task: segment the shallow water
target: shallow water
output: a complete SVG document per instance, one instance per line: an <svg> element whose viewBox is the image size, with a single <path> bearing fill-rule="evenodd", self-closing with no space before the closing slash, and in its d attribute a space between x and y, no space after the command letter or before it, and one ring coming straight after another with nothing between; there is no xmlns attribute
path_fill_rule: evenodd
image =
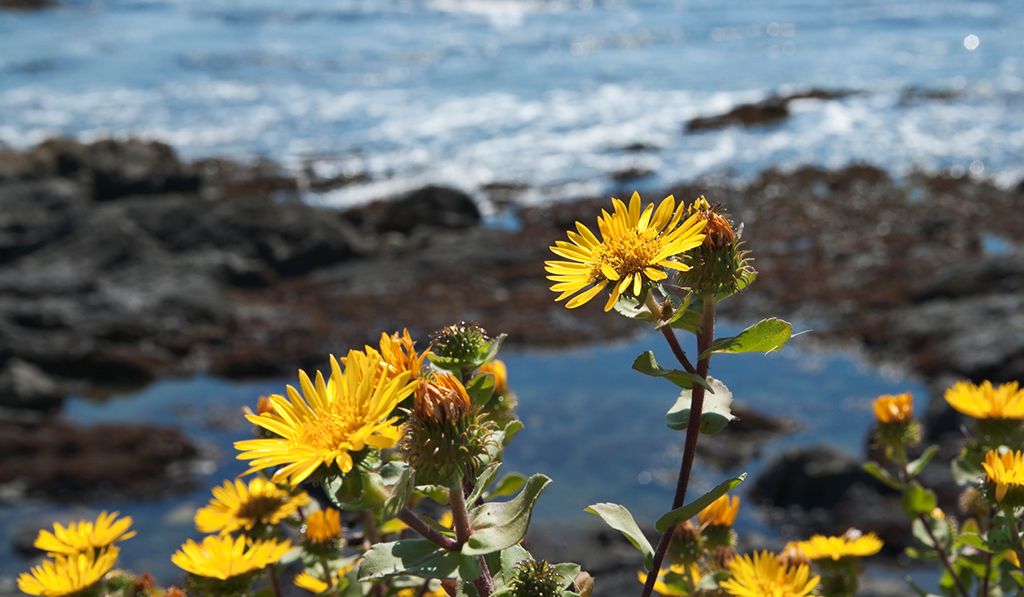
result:
<svg viewBox="0 0 1024 597"><path fill-rule="evenodd" d="M662 363L672 358L659 335L633 341L562 351L506 351L501 355L508 365L510 384L520 398L519 414L527 427L507 449L505 471L546 474L554 480L536 506L535 525L550 521L587 522L593 517L582 510L591 504L607 501L625 504L641 522L649 523L670 507L679 462L682 434L664 427L664 414L678 395L671 383L643 376L629 368L635 356L652 349ZM138 393L100 403L75 398L67 405L64 416L82 424L105 422L147 422L180 426L203 447L208 457L196 470L200 488L190 494L156 502L93 504L90 509L117 509L134 518L138 536L124 544L120 565L135 570L149 570L159 578L176 579L177 571L168 558L188 538L201 538L192 523L195 510L210 501L210 488L245 471L245 464L235 459L234 441L251 437L251 427L239 413L243 405L254 405L259 394L282 393L288 380L238 383L206 377L159 382ZM925 388L892 372L886 375L867 367L852 354L815 352L802 348L799 336L780 352L769 355L724 355L713 359L712 374L726 383L738 401L767 414L798 420L802 430L767 443L761 460L751 461L738 470L724 472L698 467L691 485L690 498L745 470L754 478L768 460L789 447L827 442L859 458L873 419L869 401L880 394L912 391L923 399ZM40 504L0 508L0 535L8 537L37 518L66 509ZM28 563L11 552L9 541L0 543L0 577L16 575L28 569ZM737 530L774 533L760 521L748 502L741 507ZM723 325L720 334L735 333L739 329Z"/></svg>
<svg viewBox="0 0 1024 597"><path fill-rule="evenodd" d="M749 176L769 166L874 164L899 174L913 167L969 172L1010 185L1024 177L1024 40L1024 13L1015 1L818 0L760 3L725 0L339 0L70 0L56 10L0 16L0 142L22 148L59 133L85 139L131 135L166 140L188 159L221 154L245 159L261 155L297 168L306 161L322 176L366 171L375 181L307 199L331 205L351 204L436 182L463 188L483 199L481 187L494 182L531 186L523 201L543 201L614 190L608 175L632 167L655 173L630 185L653 189L718 171ZM778 127L681 134L690 118L724 112L737 104L810 88L849 90L855 94L835 101L803 100L790 105L794 116ZM950 95L945 99L905 95L911 88ZM650 147L645 151L624 151L634 142Z"/></svg>

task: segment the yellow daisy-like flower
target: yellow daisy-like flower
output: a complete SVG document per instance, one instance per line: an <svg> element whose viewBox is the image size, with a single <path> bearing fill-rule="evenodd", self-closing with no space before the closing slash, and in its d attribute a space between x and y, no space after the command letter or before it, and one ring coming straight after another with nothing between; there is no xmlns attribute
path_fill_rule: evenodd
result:
<svg viewBox="0 0 1024 597"><path fill-rule="evenodd" d="M195 523L198 530L204 533L230 533L241 529L250 530L257 524L276 524L283 519L295 513L300 506L307 504L311 500L304 491L294 496L291 492L279 489L274 483L260 477L255 477L247 484L240 479L225 481L223 487L214 487L212 491L214 498L209 505L198 510L195 517Z"/></svg>
<svg viewBox="0 0 1024 597"><path fill-rule="evenodd" d="M672 564L669 570L661 569L653 587L656 592L666 597L689 597L693 594L691 590L687 590L683 588L676 588L667 584L662 579L670 573L677 575L681 575L685 573L686 567L680 564ZM690 575L687 580L691 587L696 587L702 578L699 567L696 563L692 563L690 567ZM640 582L646 584L648 577L646 573L641 571L637 573Z"/></svg>
<svg viewBox="0 0 1024 597"><path fill-rule="evenodd" d="M731 526L737 517L740 500L738 496L731 497L725 493L701 511L698 519L701 526L705 525L714 526Z"/></svg>
<svg viewBox="0 0 1024 597"><path fill-rule="evenodd" d="M240 536L236 539L227 534L222 536L206 536L200 545L190 539L176 552L170 557L173 563L187 572L205 577L223 580L249 572L261 569L276 562L292 548L289 539L280 544L276 540L256 541L247 547L246 537Z"/></svg>
<svg viewBox="0 0 1024 597"><path fill-rule="evenodd" d="M969 382L959 382L945 392L945 398L952 407L962 413L978 419L1024 419L1024 390L1019 390L1017 382L1001 384L998 388L994 388L989 381L985 381L979 386Z"/></svg>
<svg viewBox="0 0 1024 597"><path fill-rule="evenodd" d="M812 536L809 540L798 542L797 547L812 560L828 558L835 560L848 556L862 557L872 555L879 552L884 542L873 533L863 534L848 531L843 537L826 537L822 535Z"/></svg>
<svg viewBox="0 0 1024 597"><path fill-rule="evenodd" d="M307 541L314 543L326 543L334 540L340 537L342 532L340 517L340 512L333 508L328 508L313 513L306 518L306 523L302 530L302 532Z"/></svg>
<svg viewBox="0 0 1024 597"><path fill-rule="evenodd" d="M1024 487L1024 454L1020 451L1008 451L1001 455L995 449L986 453L985 460L982 464L986 472L987 480L995 485L995 496L997 502L1002 502L1010 486Z"/></svg>
<svg viewBox="0 0 1024 597"><path fill-rule="evenodd" d="M108 515L107 511L102 511L95 522L83 521L76 523L70 523L66 529L58 523L54 523L54 534L42 529L33 545L47 552L51 556L61 554L69 556L95 548L101 548L135 536L136 531L127 531L132 522L131 516L116 520L119 513L116 511Z"/></svg>
<svg viewBox="0 0 1024 597"><path fill-rule="evenodd" d="M405 588L400 590L396 593L396 597L414 597L419 594L418 589L409 588ZM448 597L448 594L443 587L440 587L435 590L424 593L422 597Z"/></svg>
<svg viewBox="0 0 1024 597"><path fill-rule="evenodd" d="M275 482L287 480L293 485L300 483L320 467L335 464L344 473L351 471L354 463L352 455L368 446L380 449L394 447L401 434L396 417L389 418L394 408L415 389L417 383L407 371L390 378L385 373L387 365L358 351L351 351L346 358L347 365L343 373L335 357L331 357L332 376L327 384L318 371L315 385L304 372L300 371L300 380L305 400L294 387L288 386L288 399L278 395L270 396L276 412L247 417L250 421L278 435L280 439L259 439L236 442L235 447L243 452L236 458L252 460L247 474L269 467L283 466L272 475Z"/></svg>
<svg viewBox="0 0 1024 597"><path fill-rule="evenodd" d="M819 584L820 576L810 577L810 567L803 565L792 567L782 564L772 552L764 551L759 554L755 552L752 559L750 555L734 558L729 567L732 578L719 584L731 595L738 597L805 597Z"/></svg>
<svg viewBox="0 0 1024 597"><path fill-rule="evenodd" d="M382 359L387 363L389 373L392 377L401 373L408 371L414 379L419 378L424 361L430 353L429 349L420 354L415 351L415 344L406 328L401 335L397 333L390 335L382 333L379 346Z"/></svg>
<svg viewBox="0 0 1024 597"><path fill-rule="evenodd" d="M877 421L882 424L903 423L911 420L913 416L913 401L911 392L907 392L899 395L887 395L879 396L873 403L874 410Z"/></svg>
<svg viewBox="0 0 1024 597"><path fill-rule="evenodd" d="M299 587L317 594L322 593L338 585L349 571L361 560L356 559L348 565L341 568L331 577L331 585L306 571L302 572L294 578L294 584Z"/></svg>
<svg viewBox="0 0 1024 597"><path fill-rule="evenodd" d="M54 561L44 561L41 566L32 567L31 573L22 573L18 579L19 589L28 594L46 597L59 597L73 594L98 582L115 564L119 551L118 547L111 546L99 551L90 548L82 552L78 552L68 555L56 555Z"/></svg>
<svg viewBox="0 0 1024 597"><path fill-rule="evenodd" d="M645 284L658 282L667 278L666 269L685 270L690 268L670 258L700 245L704 239L702 231L706 223L696 214L679 224L687 210L683 205L676 209L674 197L668 196L655 211L653 203L641 211L641 200L638 193L634 193L628 206L613 197L614 213L610 215L604 209L598 220L601 241L583 224L576 222L577 232L569 231L568 236L572 242L558 241L550 250L569 261L545 261L549 280L556 282L550 289L561 293L555 300L560 301L582 290L565 305L569 308L575 308L587 302L607 286L611 294L604 309L609 312L623 292L639 296Z"/></svg>

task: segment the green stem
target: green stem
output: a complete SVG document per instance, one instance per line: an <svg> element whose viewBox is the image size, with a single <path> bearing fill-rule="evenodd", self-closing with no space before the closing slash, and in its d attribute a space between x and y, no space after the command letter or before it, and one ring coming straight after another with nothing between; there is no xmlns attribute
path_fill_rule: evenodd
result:
<svg viewBox="0 0 1024 597"><path fill-rule="evenodd" d="M461 477L453 483L449 490L449 502L451 506L458 548L465 544L472 533L469 522L462 481ZM481 576L472 581L479 597L490 597L494 590L493 580L491 576L486 562L482 555L477 557L482 571Z"/></svg>
<svg viewBox="0 0 1024 597"><path fill-rule="evenodd" d="M705 393L704 387L698 383L693 385L690 413L686 433L683 456L675 494L671 511L681 507L684 503L694 460ZM715 315L715 304L712 296L704 297L703 324L697 335L698 354L702 354L711 347L714 335ZM675 530L674 526L666 530L659 542L654 555L653 565L640 597L650 597L664 558ZM704 379L708 378L710 355L698 361L695 372ZM668 326L663 326L663 330L669 329L666 338L671 335L670 346L675 337ZM676 357L685 365L678 352Z"/></svg>
<svg viewBox="0 0 1024 597"><path fill-rule="evenodd" d="M276 597L282 597L282 592L279 580L276 571L276 565L272 565L268 567L268 571L273 591Z"/></svg>

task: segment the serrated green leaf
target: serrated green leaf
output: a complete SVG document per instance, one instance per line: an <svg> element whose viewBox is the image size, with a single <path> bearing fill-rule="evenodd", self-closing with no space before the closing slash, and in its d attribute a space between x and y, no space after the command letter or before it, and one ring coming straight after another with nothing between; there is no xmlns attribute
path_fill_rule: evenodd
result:
<svg viewBox="0 0 1024 597"><path fill-rule="evenodd" d="M716 379L709 377L707 381L713 392L705 394L701 413L700 432L706 435L711 435L719 432L731 421L736 418L731 412L731 406L733 401L732 394L724 384ZM692 400L692 390L683 389L673 406L669 410L666 415L666 426L677 431L684 430L688 427Z"/></svg>
<svg viewBox="0 0 1024 597"><path fill-rule="evenodd" d="M376 544L365 553L359 567L358 577L359 581L364 581L402 574L428 578L473 580L478 577L481 571L476 557L445 550L425 539L407 539L394 542Z"/></svg>
<svg viewBox="0 0 1024 597"><path fill-rule="evenodd" d="M908 474L912 477L917 476L938 452L939 448L937 445L932 445L918 458L908 464L907 467Z"/></svg>
<svg viewBox="0 0 1024 597"><path fill-rule="evenodd" d="M513 472L505 475L499 479L491 490L485 492L483 496L486 501L490 501L497 497L509 496L514 494L519 491L526 482L527 478L522 474L517 472Z"/></svg>
<svg viewBox="0 0 1024 597"><path fill-rule="evenodd" d="M636 298L622 294L619 297L613 307L616 312L628 318L652 322L657 320L645 305L646 295Z"/></svg>
<svg viewBox="0 0 1024 597"><path fill-rule="evenodd" d="M902 492L906 488L905 484L895 478L877 462L869 461L862 465L863 469L877 479L887 485Z"/></svg>
<svg viewBox="0 0 1024 597"><path fill-rule="evenodd" d="M632 366L633 369L648 376L665 378L680 387L685 389L689 389L693 387L693 382L703 386L710 392L714 391L708 382L704 378L699 375L676 369L668 369L660 366L657 362L652 351L646 351L637 357Z"/></svg>
<svg viewBox="0 0 1024 597"><path fill-rule="evenodd" d="M650 543L642 532L629 511L621 505L610 503L598 503L588 507L585 511L597 515L612 528L621 532L643 554L645 570L651 571L653 567L654 550Z"/></svg>
<svg viewBox="0 0 1024 597"><path fill-rule="evenodd" d="M477 373L465 387L468 395L472 403L481 407L486 406L494 395L495 381L495 376L491 373Z"/></svg>
<svg viewBox="0 0 1024 597"><path fill-rule="evenodd" d="M470 495L466 498L466 504L473 505L479 499L486 489L493 481L497 474L502 464L499 462L495 462L484 468L476 478L473 490Z"/></svg>
<svg viewBox="0 0 1024 597"><path fill-rule="evenodd" d="M913 519L922 514L928 514L937 506L937 498L934 492L915 482L909 485L903 493L902 506L903 510L907 517Z"/></svg>
<svg viewBox="0 0 1024 597"><path fill-rule="evenodd" d="M501 550L514 545L524 538L530 522L533 507L541 494L551 480L544 475L536 474L528 479L522 491L514 498L507 502L486 503L469 511L469 521L472 533L462 548L463 555L482 555Z"/></svg>
<svg viewBox="0 0 1024 597"><path fill-rule="evenodd" d="M984 552L988 553L992 553L992 550L985 539L978 535L973 533L965 533L960 534L958 539L962 543Z"/></svg>
<svg viewBox="0 0 1024 597"><path fill-rule="evenodd" d="M700 354L698 358L702 359L713 354L730 354L752 352L770 353L779 350L788 340L792 335L792 324L776 318L770 318L761 321L743 331L737 336L720 338L715 340L710 348Z"/></svg>
<svg viewBox="0 0 1024 597"><path fill-rule="evenodd" d="M726 481L689 504L669 512L664 515L656 522L655 527L658 532L664 533L670 528L690 519L717 499L744 481L746 477L746 472L739 476Z"/></svg>

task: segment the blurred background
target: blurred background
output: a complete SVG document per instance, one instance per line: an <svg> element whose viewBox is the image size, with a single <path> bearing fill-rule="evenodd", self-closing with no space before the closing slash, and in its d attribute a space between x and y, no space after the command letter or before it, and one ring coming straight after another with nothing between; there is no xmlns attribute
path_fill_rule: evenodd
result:
<svg viewBox="0 0 1024 597"><path fill-rule="evenodd" d="M1024 15L1013 1L795 1L779 3L679 0L251 0L0 0L0 577L0 591L18 593L12 579L38 556L31 547L37 528L104 508L132 515L139 533L122 554L121 565L173 580L169 554L195 532L191 519L214 485L243 471L231 445L251 432L239 409L296 381L296 368L324 369L327 358L407 327L424 348L432 331L465 318L509 336L503 354L526 428L507 453L508 469L554 478L536 513L537 544L582 561L597 576L636 578L630 557L576 553L594 531L583 508L600 500L623 503L648 525L670 504L682 439L662 425L676 392L629 369L634 357L648 348L670 363L661 339L594 305L569 313L547 291L542 262L576 219L591 226L611 195L723 202L743 232L761 275L745 296L724 307L722 333L734 333L764 316L786 317L800 333L781 353L715 359L712 374L726 383L745 412L743 427L705 441L694 491L746 470L739 530L753 546L773 547L811 532L876 531L894 546L876 562L878 578L931 574L896 556L907 536L894 498L855 473L868 451L873 397L913 390L931 439L955 454L959 421L943 406L941 391L956 379L1008 381L1024 378L1024 215ZM932 475L948 505L957 497L939 461ZM835 476L808 480L815 463L829 462Z"/></svg>

